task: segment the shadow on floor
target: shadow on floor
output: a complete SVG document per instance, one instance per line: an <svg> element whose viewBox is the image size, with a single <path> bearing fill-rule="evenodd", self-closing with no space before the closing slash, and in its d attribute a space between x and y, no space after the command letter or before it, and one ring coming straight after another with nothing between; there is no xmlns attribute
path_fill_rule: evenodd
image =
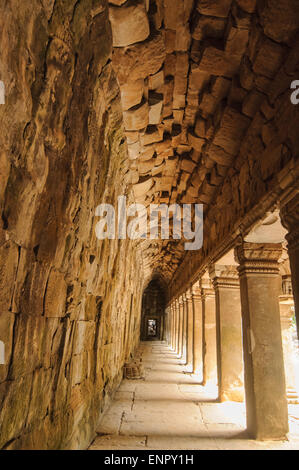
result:
<svg viewBox="0 0 299 470"><path fill-rule="evenodd" d="M115 395L114 401L105 414L98 427L98 436L90 448L95 449L141 449L145 450L154 449L162 449L166 450L177 449L195 450L242 449L254 450L277 449L299 449L299 435L289 441L277 443L261 443L250 439L246 430L246 415L245 404L231 402L219 403L217 396L217 387L205 387L198 383L194 377L184 371L185 366L181 364L181 360L177 358L167 345L155 342L151 343L141 343L139 352L144 368L144 378L140 380L124 380Z"/></svg>

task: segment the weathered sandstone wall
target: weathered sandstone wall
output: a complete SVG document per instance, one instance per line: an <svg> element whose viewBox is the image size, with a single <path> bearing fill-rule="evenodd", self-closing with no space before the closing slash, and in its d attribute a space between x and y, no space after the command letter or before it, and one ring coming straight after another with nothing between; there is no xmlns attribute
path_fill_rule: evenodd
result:
<svg viewBox="0 0 299 470"><path fill-rule="evenodd" d="M134 350L139 339L140 284L141 278L138 252L131 247L129 241L98 241L95 235L95 208L103 201L114 204L119 194L125 194L126 148L123 137L122 118L118 85L111 65L112 43L106 0L34 0L30 1L10 0L0 2L0 25L1 37L0 77L6 88L6 104L0 107L1 130L0 139L0 339L5 343L6 365L0 365L0 448L17 449L38 449L85 448L91 441L102 410L120 381L123 364Z"/></svg>

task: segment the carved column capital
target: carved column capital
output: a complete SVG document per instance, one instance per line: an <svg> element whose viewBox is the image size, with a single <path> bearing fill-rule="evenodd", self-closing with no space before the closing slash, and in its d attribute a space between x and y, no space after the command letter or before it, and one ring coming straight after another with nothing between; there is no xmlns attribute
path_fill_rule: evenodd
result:
<svg viewBox="0 0 299 470"><path fill-rule="evenodd" d="M201 291L201 287L199 282L197 282L192 286L191 291L192 289L192 295L194 300L201 300L202 295Z"/></svg>
<svg viewBox="0 0 299 470"><path fill-rule="evenodd" d="M279 274L279 269L278 260L280 259L283 250L281 244L254 243L244 242L243 244L236 247L235 250L235 256L239 264L238 270L241 277L243 273L249 274Z"/></svg>
<svg viewBox="0 0 299 470"><path fill-rule="evenodd" d="M186 299L187 303L190 303L188 304L192 303L193 297L193 293L192 288L191 288L187 290L186 293Z"/></svg>
<svg viewBox="0 0 299 470"><path fill-rule="evenodd" d="M202 296L204 299L208 297L215 296L215 291L211 280L207 278L205 278L201 280L201 288Z"/></svg>
<svg viewBox="0 0 299 470"><path fill-rule="evenodd" d="M215 289L220 288L239 288L239 278L238 271L236 266L231 266L215 264L210 266L209 271L210 277Z"/></svg>
<svg viewBox="0 0 299 470"><path fill-rule="evenodd" d="M282 207L280 212L282 224L289 231L286 237L290 250L299 249L299 192L297 195Z"/></svg>

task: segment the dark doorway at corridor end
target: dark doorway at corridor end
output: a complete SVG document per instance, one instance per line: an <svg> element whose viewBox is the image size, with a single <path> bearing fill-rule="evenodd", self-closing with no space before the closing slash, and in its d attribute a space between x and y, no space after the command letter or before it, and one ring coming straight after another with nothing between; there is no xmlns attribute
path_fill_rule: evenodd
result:
<svg viewBox="0 0 299 470"><path fill-rule="evenodd" d="M165 319L166 297L165 291L158 279L153 279L148 285L143 294L142 305L142 309L141 326L140 337L142 341L159 341L163 340L165 332Z"/></svg>

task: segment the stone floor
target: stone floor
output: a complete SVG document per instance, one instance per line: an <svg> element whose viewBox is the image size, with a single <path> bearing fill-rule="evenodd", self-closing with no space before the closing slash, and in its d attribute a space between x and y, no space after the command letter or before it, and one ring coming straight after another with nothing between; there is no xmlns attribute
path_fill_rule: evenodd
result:
<svg viewBox="0 0 299 470"><path fill-rule="evenodd" d="M245 405L231 402L223 403L216 403L217 391L203 387L196 383L196 379L184 372L184 367L174 353L166 344L159 342L151 343L141 343L140 351L144 368L144 379L138 380L124 380L115 395L115 399L105 415L98 429L98 435L92 444L89 450L155 450L162 449L166 450L179 449L193 450L244 449L262 450L271 449L299 449L299 405L290 405L290 433L286 442L257 442L246 438L245 421Z"/></svg>

